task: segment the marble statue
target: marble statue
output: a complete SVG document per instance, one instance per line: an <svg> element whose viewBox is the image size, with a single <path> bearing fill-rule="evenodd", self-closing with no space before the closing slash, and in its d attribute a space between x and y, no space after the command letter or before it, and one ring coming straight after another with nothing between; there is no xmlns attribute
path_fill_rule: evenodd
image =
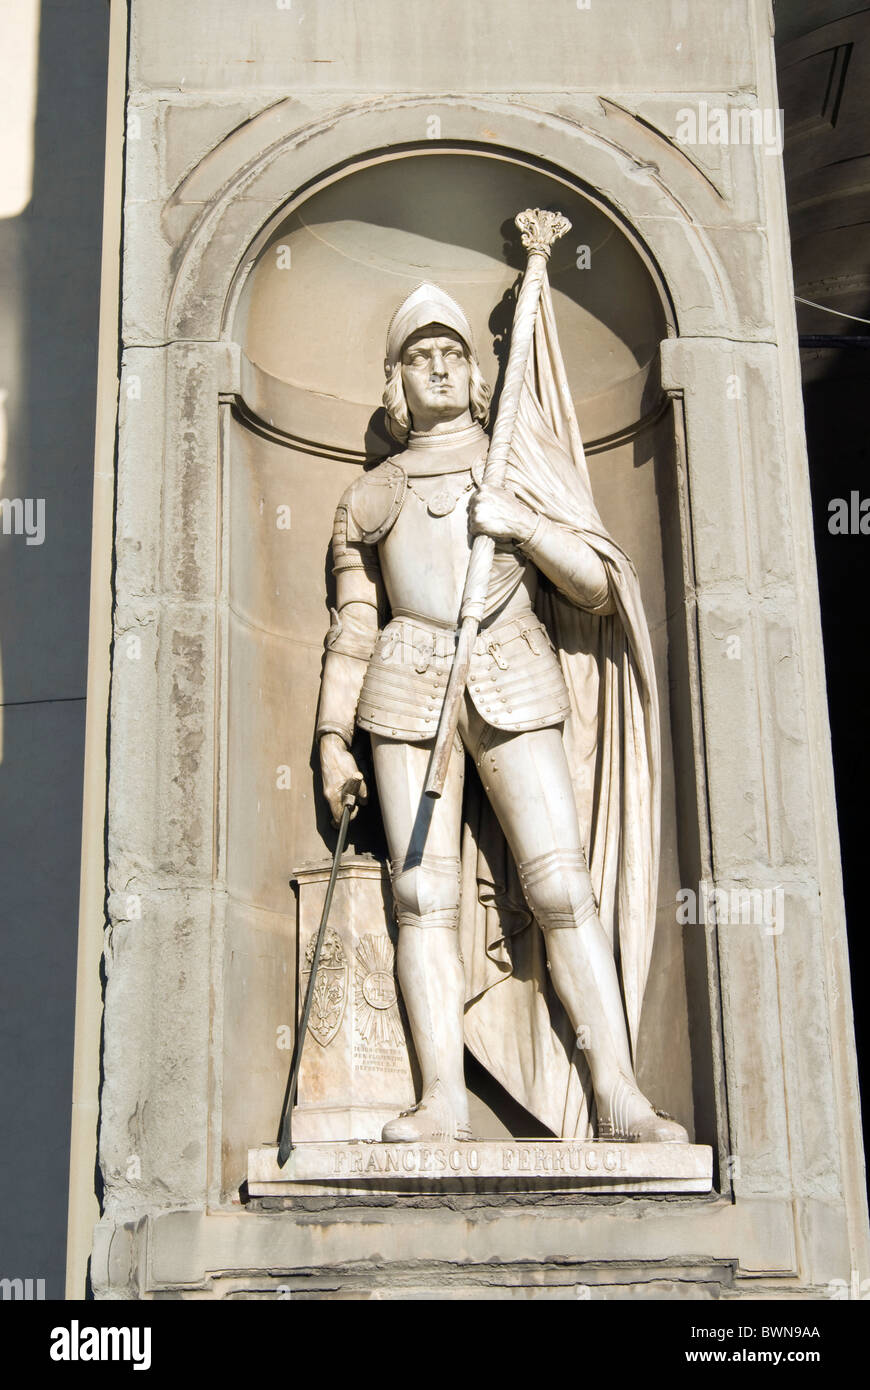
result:
<svg viewBox="0 0 870 1390"><path fill-rule="evenodd" d="M503 1086L557 1136L686 1143L686 1131L643 1096L634 1074L637 1033L652 944L659 845L659 723L651 650L634 567L597 516L559 348L549 290L544 283L504 487L483 484L490 392L479 365L470 324L460 306L438 286L422 283L396 310L387 333L384 404L388 423L402 450L361 475L340 499L331 544L338 596L327 641L317 731L324 790L335 819L358 768L350 746L357 727L370 735L398 924L397 973L423 1080L419 1103L384 1126L384 1142L471 1138L463 1062L466 1044ZM473 536L484 533L496 541L494 561L443 793L433 800L422 794L456 642L458 614Z"/></svg>

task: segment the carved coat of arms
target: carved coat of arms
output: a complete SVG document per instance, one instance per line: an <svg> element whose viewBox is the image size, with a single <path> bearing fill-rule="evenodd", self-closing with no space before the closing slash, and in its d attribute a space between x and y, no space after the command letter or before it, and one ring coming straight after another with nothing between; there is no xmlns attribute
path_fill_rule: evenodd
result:
<svg viewBox="0 0 870 1390"><path fill-rule="evenodd" d="M348 963L340 938L334 930L329 930L324 940L316 977L308 1026L308 1031L322 1047L326 1047L337 1035L344 1015L348 991ZM300 998L304 998L310 976L315 946L314 936L307 947L300 986Z"/></svg>

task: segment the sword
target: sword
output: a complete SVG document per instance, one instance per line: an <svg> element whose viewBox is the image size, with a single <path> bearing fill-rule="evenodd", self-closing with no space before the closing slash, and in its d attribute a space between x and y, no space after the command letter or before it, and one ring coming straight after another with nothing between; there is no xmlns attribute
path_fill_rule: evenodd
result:
<svg viewBox="0 0 870 1390"><path fill-rule="evenodd" d="M502 395L483 475L483 482L494 487L503 485L528 360L531 350L539 302L547 263L553 243L571 228L571 223L560 213L537 209L526 209L515 217L528 260L516 307ZM457 644L425 787L425 794L431 798L439 798L442 793L454 740L474 647L485 608L495 544L490 536L479 534L474 538L460 610L460 626Z"/></svg>
<svg viewBox="0 0 870 1390"><path fill-rule="evenodd" d="M291 1118L296 1095L304 1043L309 1021L319 963L338 872L346 841L352 811L363 779L359 776L348 781L342 800L343 809L338 831L338 837L315 945L300 1025L297 1033L293 1060L284 1099L280 1124L277 1162L280 1169L284 1166L292 1151Z"/></svg>

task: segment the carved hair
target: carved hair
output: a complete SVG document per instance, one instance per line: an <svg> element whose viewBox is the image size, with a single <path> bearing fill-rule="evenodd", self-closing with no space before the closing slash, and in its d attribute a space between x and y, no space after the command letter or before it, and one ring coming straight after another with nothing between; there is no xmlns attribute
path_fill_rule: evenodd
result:
<svg viewBox="0 0 870 1390"><path fill-rule="evenodd" d="M411 424L402 378L402 362L398 361L388 376L383 395L383 402L390 434L398 441L404 443L409 435ZM491 392L476 360L466 351L466 358L469 363L469 407L472 418L484 427L488 424Z"/></svg>

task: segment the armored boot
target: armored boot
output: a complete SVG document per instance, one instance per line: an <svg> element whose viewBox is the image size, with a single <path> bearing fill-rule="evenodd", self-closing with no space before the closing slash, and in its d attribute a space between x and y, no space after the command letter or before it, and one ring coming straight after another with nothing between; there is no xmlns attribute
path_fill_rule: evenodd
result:
<svg viewBox="0 0 870 1390"><path fill-rule="evenodd" d="M596 1095L598 1112L597 1135L599 1139L641 1143L660 1142L689 1143L686 1129L664 1112L655 1109L642 1093L633 1079L620 1073L603 1105Z"/></svg>
<svg viewBox="0 0 870 1390"><path fill-rule="evenodd" d="M382 1142L413 1142L435 1140L467 1140L471 1138L470 1125L459 1121L442 1082L438 1078L427 1088L418 1104L410 1110L403 1112L394 1120L387 1123L382 1130Z"/></svg>
<svg viewBox="0 0 870 1390"><path fill-rule="evenodd" d="M465 982L458 946L458 934L456 928L421 923L421 919L411 920L401 914L396 967L422 1077L423 1093L418 1105L383 1126L382 1142L471 1139L464 1073L464 1042L463 1029Z"/></svg>
<svg viewBox="0 0 870 1390"><path fill-rule="evenodd" d="M597 1137L625 1142L688 1142L687 1131L670 1117L658 1112L640 1091L634 1075L624 1007L611 945L599 918L590 879L582 853L561 851L519 865L525 895L544 931L552 980L589 1064L598 1114Z"/></svg>
<svg viewBox="0 0 870 1390"><path fill-rule="evenodd" d="M615 964L604 930L596 914L579 926L546 933L553 983L577 1032L578 1044L584 1048L592 1076L597 1112L597 1138L627 1142L688 1142L688 1132L670 1117L656 1110L639 1088L634 1075Z"/></svg>

